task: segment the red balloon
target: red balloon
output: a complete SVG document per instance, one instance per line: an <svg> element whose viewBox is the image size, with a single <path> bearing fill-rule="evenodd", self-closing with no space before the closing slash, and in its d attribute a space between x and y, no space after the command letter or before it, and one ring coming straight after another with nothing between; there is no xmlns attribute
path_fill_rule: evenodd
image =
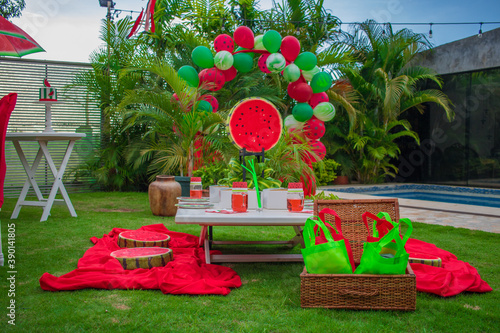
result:
<svg viewBox="0 0 500 333"><path fill-rule="evenodd" d="M328 102L329 100L328 96L326 92L322 92L320 93L314 93L309 101L310 106L314 109L318 104L324 102Z"/></svg>
<svg viewBox="0 0 500 333"><path fill-rule="evenodd" d="M304 133L306 137L312 140L316 140L321 138L325 133L325 127L324 122L320 120L313 116L310 120L307 121L304 127Z"/></svg>
<svg viewBox="0 0 500 333"><path fill-rule="evenodd" d="M244 48L248 49L252 49L254 46L254 35L251 29L245 26L239 26L234 32L233 36L236 43L238 45Z"/></svg>
<svg viewBox="0 0 500 333"><path fill-rule="evenodd" d="M308 174L304 172L303 175L305 176L301 177L301 181L303 184L304 195L306 196L315 195L316 193L316 180L313 176L312 179ZM309 168L313 169L312 168L312 166L309 162L308 164Z"/></svg>
<svg viewBox="0 0 500 333"><path fill-rule="evenodd" d="M311 147L313 152L318 156L320 160L323 160L326 155L326 148L322 142L318 141L312 141L309 143ZM314 161L315 163L315 159L313 159Z"/></svg>
<svg viewBox="0 0 500 333"><path fill-rule="evenodd" d="M271 73L266 64L266 61L269 56L269 54L262 54L259 58L258 62L258 66L261 71L265 73Z"/></svg>
<svg viewBox="0 0 500 333"><path fill-rule="evenodd" d="M172 96L173 97L171 98L177 102L179 102L180 101L178 96L175 92Z"/></svg>
<svg viewBox="0 0 500 333"><path fill-rule="evenodd" d="M313 90L312 89L308 84L304 82L300 82L300 79L296 81L289 84L287 88L288 95L295 100L300 103L306 103L311 98L313 94Z"/></svg>
<svg viewBox="0 0 500 333"><path fill-rule="evenodd" d="M282 39L281 50L281 52L285 59L291 62L295 60L300 53L300 43L298 39L292 36L287 36Z"/></svg>
<svg viewBox="0 0 500 333"><path fill-rule="evenodd" d="M217 91L221 89L225 83L225 77L223 72L215 67L203 70L199 73L200 81L200 86L211 91Z"/></svg>
<svg viewBox="0 0 500 333"><path fill-rule="evenodd" d="M199 78L199 86L203 85L202 84L202 81L204 76L208 70L209 69L205 69L201 70L198 74Z"/></svg>
<svg viewBox="0 0 500 333"><path fill-rule="evenodd" d="M174 93L171 100L173 104L174 101L179 104L180 108L185 112L189 112L191 109L193 105L193 101L191 100L189 101L187 105L183 106L179 97L176 93ZM181 96L185 97L183 92L182 91Z"/></svg>
<svg viewBox="0 0 500 333"><path fill-rule="evenodd" d="M210 103L213 109L214 114L218 109L219 104L217 100L214 96L207 94L203 94L205 95L200 96L200 100L204 100Z"/></svg>
<svg viewBox="0 0 500 333"><path fill-rule="evenodd" d="M232 80L236 77L237 73L237 71L235 67L233 65L232 67L226 70L222 70L223 73L225 77L225 81L227 82Z"/></svg>
<svg viewBox="0 0 500 333"><path fill-rule="evenodd" d="M228 35L226 34L222 34L218 36L217 36L214 41L214 48L217 52L224 51L222 50L227 51L231 53L233 53L234 49L234 42L232 38Z"/></svg>
<svg viewBox="0 0 500 333"><path fill-rule="evenodd" d="M306 139L303 131L295 128L294 127L290 127L289 129L288 127L288 131L292 137L291 142L294 144L301 144L305 143Z"/></svg>

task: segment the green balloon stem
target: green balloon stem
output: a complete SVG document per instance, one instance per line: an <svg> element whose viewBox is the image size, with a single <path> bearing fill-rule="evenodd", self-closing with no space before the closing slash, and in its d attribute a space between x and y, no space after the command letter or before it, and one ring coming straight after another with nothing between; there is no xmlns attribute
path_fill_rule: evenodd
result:
<svg viewBox="0 0 500 333"><path fill-rule="evenodd" d="M252 176L254 181L257 198L258 208L262 208L262 207L259 190L258 186L258 182L254 164L254 162L252 159L249 163L252 169L253 170L251 170L245 166L242 165L242 167L246 169Z"/></svg>

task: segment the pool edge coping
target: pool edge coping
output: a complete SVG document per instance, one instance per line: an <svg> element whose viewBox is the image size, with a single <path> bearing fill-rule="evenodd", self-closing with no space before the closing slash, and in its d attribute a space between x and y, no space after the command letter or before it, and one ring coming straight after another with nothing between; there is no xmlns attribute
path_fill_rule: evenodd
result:
<svg viewBox="0 0 500 333"><path fill-rule="evenodd" d="M500 208L460 204L447 203L421 200L417 200L397 198L399 203L400 208L401 207L430 210L473 215L492 217L500 217ZM322 186L317 189L323 191L337 195L340 199L366 199L389 198L396 198L393 196L377 196L355 193L335 191L338 186ZM344 187L353 187L353 185L348 186L341 186Z"/></svg>

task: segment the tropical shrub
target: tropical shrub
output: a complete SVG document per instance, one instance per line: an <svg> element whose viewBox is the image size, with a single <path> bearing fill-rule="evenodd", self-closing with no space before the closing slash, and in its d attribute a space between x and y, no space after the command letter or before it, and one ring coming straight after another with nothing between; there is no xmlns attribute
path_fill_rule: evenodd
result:
<svg viewBox="0 0 500 333"><path fill-rule="evenodd" d="M205 189L212 185L218 185L219 181L227 177L228 179L229 169L226 163L222 162L216 162L211 164L204 166L198 169L193 172L193 176L197 177L201 177L202 181L202 185L204 189Z"/></svg>
<svg viewBox="0 0 500 333"><path fill-rule="evenodd" d="M336 170L341 165L334 160L326 158L322 160L324 166L322 167L317 163L313 163L313 170L315 174L316 178L316 182L317 186L323 186L330 185L334 181L337 176Z"/></svg>
<svg viewBox="0 0 500 333"><path fill-rule="evenodd" d="M249 158L245 157L245 165L248 169L251 161L254 165L258 186L260 190L268 188L279 188L282 182L271 177L273 170L266 165L266 162L257 162L257 160L254 156ZM243 181L243 166L236 158L232 158L228 164L229 170L227 178L219 179L218 185L232 186L233 182L239 182ZM255 188L254 180L251 174L246 170L246 181L248 185L248 188Z"/></svg>

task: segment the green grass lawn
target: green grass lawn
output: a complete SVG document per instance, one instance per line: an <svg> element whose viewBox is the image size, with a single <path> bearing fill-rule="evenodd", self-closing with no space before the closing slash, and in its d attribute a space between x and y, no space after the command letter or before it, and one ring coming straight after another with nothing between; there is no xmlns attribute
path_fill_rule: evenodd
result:
<svg viewBox="0 0 500 333"><path fill-rule="evenodd" d="M77 261L92 244L88 239L93 236L101 237L115 227L135 229L143 225L163 223L168 229L198 235L200 226L175 225L174 219L153 216L149 209L147 193L91 193L70 195L79 217L72 218L65 206L55 206L47 222L40 222L41 208L23 207L18 220L9 220L16 200L7 198L1 212L3 250L6 255L7 225L14 222L16 230L16 327L9 325L7 321L8 292L7 267L0 267L0 326L2 331L39 332L95 332L99 331L150 332L426 332L491 332L500 330L500 273L498 254L500 250L500 235L478 231L415 223L412 237L432 243L455 254L460 259L471 263L495 291L484 294L465 293L454 297L444 298L422 293L417 294L417 310L413 312L365 311L352 311L325 309L304 309L300 307L300 273L304 265L297 263L228 263L241 277L243 285L226 296L194 296L164 295L158 290L100 290L90 289L67 292L46 292L40 288L39 279L44 272L59 276L76 268ZM242 228L220 227L215 229L216 239L273 239L277 237L287 241L293 234L292 227L252 227ZM301 252L297 246L292 252Z"/></svg>

